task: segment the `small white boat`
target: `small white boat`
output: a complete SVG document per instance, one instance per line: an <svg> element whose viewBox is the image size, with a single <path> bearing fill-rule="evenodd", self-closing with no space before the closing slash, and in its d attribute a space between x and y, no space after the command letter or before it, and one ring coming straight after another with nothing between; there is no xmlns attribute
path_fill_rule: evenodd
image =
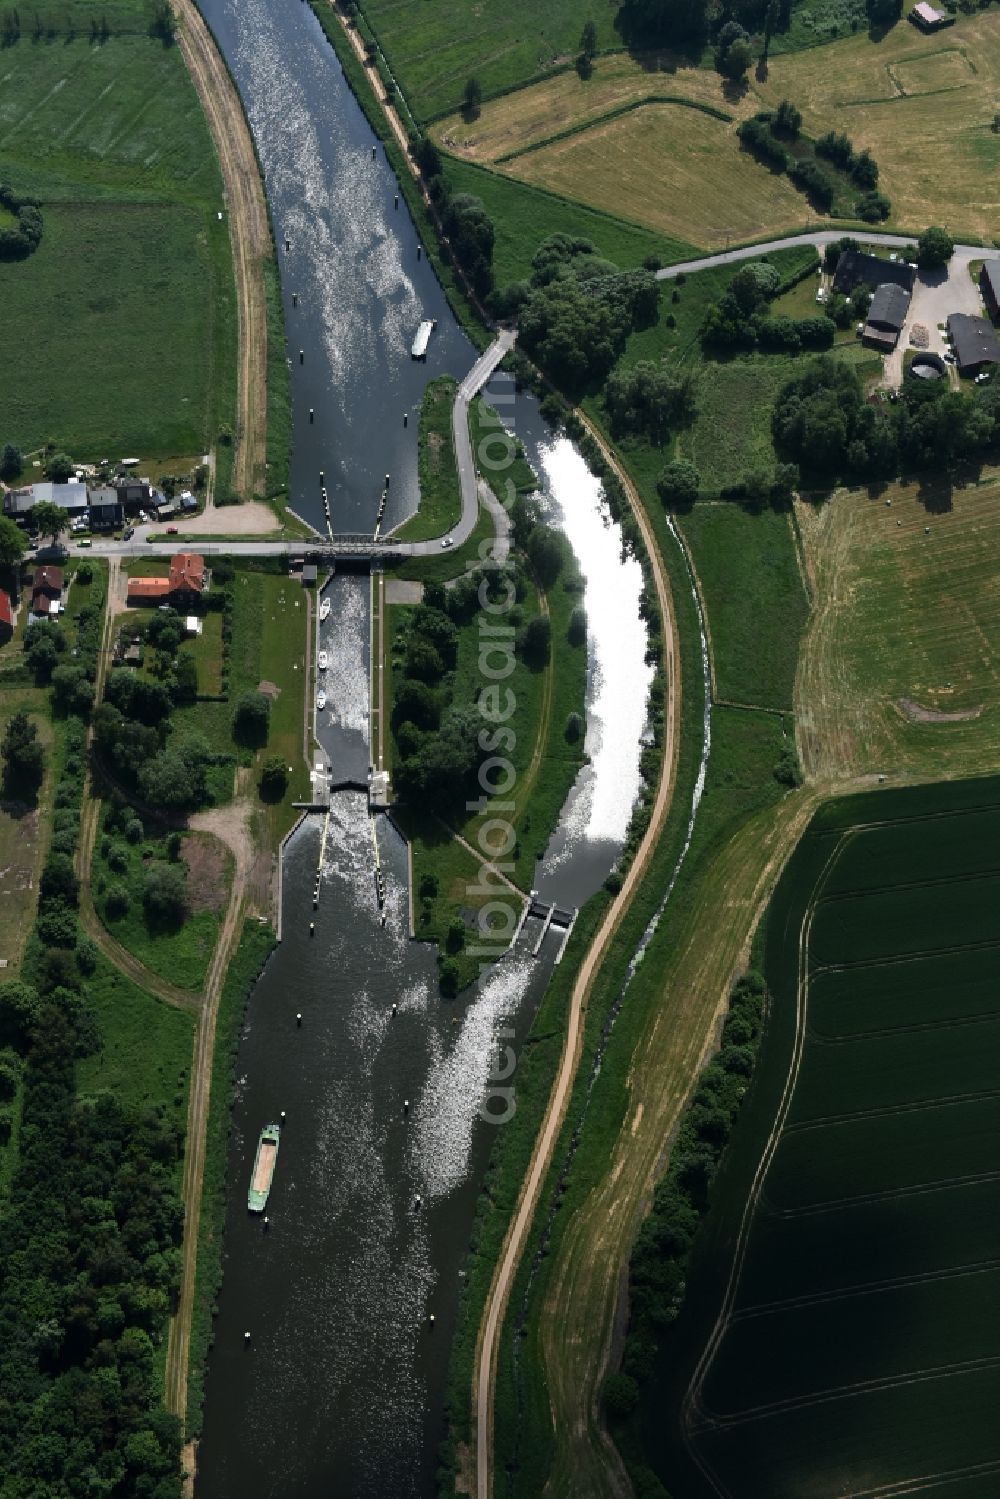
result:
<svg viewBox="0 0 1000 1499"><path fill-rule="evenodd" d="M321 711L325 708L327 699L325 691L321 689L317 694L316 701L316 708Z"/></svg>
<svg viewBox="0 0 1000 1499"><path fill-rule="evenodd" d="M328 598L324 598L321 602L319 613L319 618L321 622L325 621L329 616L332 606L332 601Z"/></svg>
<svg viewBox="0 0 1000 1499"><path fill-rule="evenodd" d="M411 358L416 359L423 359L426 355L430 337L436 325L436 320L424 320L419 326L411 348Z"/></svg>
<svg viewBox="0 0 1000 1499"><path fill-rule="evenodd" d="M322 649L318 654L318 669L321 671L326 671L328 666L328 652Z"/></svg>

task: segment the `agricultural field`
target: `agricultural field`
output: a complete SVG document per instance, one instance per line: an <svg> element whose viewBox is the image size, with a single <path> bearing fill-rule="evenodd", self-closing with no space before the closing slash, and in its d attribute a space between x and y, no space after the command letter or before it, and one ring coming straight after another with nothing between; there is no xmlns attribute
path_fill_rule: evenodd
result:
<svg viewBox="0 0 1000 1499"><path fill-rule="evenodd" d="M776 174L739 148L734 124L678 103L647 104L519 157L502 169L526 181L567 196L575 196L592 206L711 250L756 237L765 229L792 231L812 216L805 200L785 175Z"/></svg>
<svg viewBox="0 0 1000 1499"><path fill-rule="evenodd" d="M643 1409L647 1440L664 1482L694 1496L725 1489L799 1499L805 1493L914 1491L934 1475L934 1486L971 1479L967 1492L990 1493L1000 1470L1000 1439L992 1415L1000 1390L996 1341L1000 1280L990 1229L998 1203L996 1052L1000 1037L995 965L1000 885L993 861L1000 818L1000 778L861 795L821 807L774 895L765 928L765 968L773 1005L756 1078L720 1178L690 1280L689 1302L665 1353L689 1385L674 1446L662 1422L662 1388ZM736 1231L749 1200L745 1232Z"/></svg>
<svg viewBox="0 0 1000 1499"><path fill-rule="evenodd" d="M791 711L800 635L808 617L809 605L797 558L791 515L770 510L755 514L729 502L699 502L690 513L678 518L678 526L689 548L709 620L715 696L725 701Z"/></svg>
<svg viewBox="0 0 1000 1499"><path fill-rule="evenodd" d="M60 14L57 35L36 42L26 32L0 55L0 180L41 199L44 228L39 248L24 260L0 263L0 361L18 374L0 393L0 435L29 451L51 439L83 459L132 450L154 454L203 453L223 421L231 421L235 381L235 297L222 185L210 137L179 51L148 35L148 9L122 5L109 13L113 33L100 45L89 38L89 13L70 40ZM118 35L118 23L139 29Z"/></svg>
<svg viewBox="0 0 1000 1499"><path fill-rule="evenodd" d="M621 45L621 38L613 28L614 10L601 0L550 0L541 9L531 0L511 0L501 8L486 6L471 8L462 0L366 0L364 10L417 118L426 120L457 108L469 76L476 75L486 95L511 88L569 61L578 53L582 28L589 19L595 22L599 47Z"/></svg>
<svg viewBox="0 0 1000 1499"><path fill-rule="evenodd" d="M469 124L457 113L434 126L435 137L454 155L574 196L620 217L710 248L816 220L807 200L783 177L775 177L741 151L735 133L737 120L789 97L803 112L803 131L814 138L833 127L847 132L857 148L870 148L881 168L880 186L893 202L891 225L918 231L931 218L955 232L992 240L1000 207L1000 138L991 129L1000 82L1000 36L991 13L960 17L952 29L926 37L902 22L876 42L863 25L850 35L836 4L839 19L810 28L794 24L783 45L775 45L764 81L751 74L748 90L737 103L725 97L719 74L666 58L657 69L626 54L598 58L593 78L585 83L571 70L485 103L480 118ZM646 103L657 97L697 106L684 114L677 105ZM704 105L731 116L731 124L698 112ZM793 13L798 22L823 6L818 2ZM830 41L834 23L842 34Z"/></svg>
<svg viewBox="0 0 1000 1499"><path fill-rule="evenodd" d="M815 592L816 608L805 638L796 689L800 753L807 770L824 781L878 773L915 778L950 777L986 773L1000 768L996 725L1000 711L1000 674L995 647L1000 625L996 559L1000 553L1000 476L989 472L978 484L959 489L934 481L893 484L875 496L863 491L839 492L825 504L798 503L796 509L806 565Z"/></svg>

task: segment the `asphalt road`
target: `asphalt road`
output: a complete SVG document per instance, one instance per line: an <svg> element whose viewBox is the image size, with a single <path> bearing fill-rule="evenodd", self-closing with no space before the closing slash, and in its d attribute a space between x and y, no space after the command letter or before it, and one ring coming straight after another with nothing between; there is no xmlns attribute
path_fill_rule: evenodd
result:
<svg viewBox="0 0 1000 1499"><path fill-rule="evenodd" d="M848 233L863 243L898 248L914 245L916 237L864 231L823 230L815 232L784 237L665 267L655 273L658 280L671 280L680 275L757 258L768 252L810 244L818 247L837 241ZM955 251L964 255L967 260L990 254L981 246L955 245Z"/></svg>

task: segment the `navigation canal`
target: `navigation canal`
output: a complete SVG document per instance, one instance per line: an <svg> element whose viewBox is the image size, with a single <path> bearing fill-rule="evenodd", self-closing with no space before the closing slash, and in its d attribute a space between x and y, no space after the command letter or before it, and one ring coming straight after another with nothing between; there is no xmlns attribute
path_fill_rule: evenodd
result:
<svg viewBox="0 0 1000 1499"><path fill-rule="evenodd" d="M538 928L456 1002L439 999L433 949L410 940L406 846L384 816L371 825L363 795L347 792L334 797L315 935L310 938L311 894L320 846L319 818L308 818L289 842L284 865L283 940L251 998L239 1055L234 1127L229 1153L224 1278L208 1375L197 1488L200 1499L252 1494L294 1499L417 1498L434 1493L448 1357L472 1218L494 1130L479 1119L497 1027L512 1027L515 1052L522 1046L559 942L554 932L536 961L529 956ZM200 0L244 98L264 171L279 251L292 377L294 432L291 503L308 519L321 523L320 468L326 473L336 531L372 530L384 473L392 473L388 526L414 509L417 499L416 416L426 381L446 370L461 378L476 360L427 262L382 154L309 7L283 0ZM501 407L543 483L546 515L566 532L585 576L589 639L587 765L535 880L544 897L575 907L599 886L619 850L635 796L648 681L637 563L616 564L622 537L605 515L600 488L569 441L549 433L532 398L520 396ZM368 579L337 577L322 642L329 651L328 704L316 727L338 779L363 779L367 767ZM287 1111L266 1230L246 1212L246 1188L260 1126ZM437 321L426 364L408 357L413 332L424 317ZM373 830L387 883L384 914L375 899Z"/></svg>

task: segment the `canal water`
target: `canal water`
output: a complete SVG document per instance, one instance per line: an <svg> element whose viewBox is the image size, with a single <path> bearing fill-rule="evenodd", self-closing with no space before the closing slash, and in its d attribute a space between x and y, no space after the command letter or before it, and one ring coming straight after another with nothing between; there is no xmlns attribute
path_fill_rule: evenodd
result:
<svg viewBox="0 0 1000 1499"><path fill-rule="evenodd" d="M308 817L288 844L284 865L283 940L252 995L238 1060L238 1087L229 1157L224 1281L209 1367L197 1489L199 1499L253 1496L421 1499L433 1493L450 1343L472 1218L495 1128L480 1118L498 1028L510 1027L515 1053L523 1044L559 944L553 933L536 961L530 955L538 927L455 1002L440 1000L433 948L410 940L406 847L386 817L370 822L364 795L343 791L332 802L319 912L310 911L322 820ZM388 167L309 6L299 0L200 0L243 96L264 170L277 239L291 363L294 431L292 505L314 523L322 523L319 471L324 470L336 531L372 530L384 473L392 473L387 527L411 513L417 502L417 417L425 383L445 370L461 378L476 359L428 264ZM597 889L617 855L639 786L638 761L648 684L638 564L619 561L621 535L607 518L599 486L568 439L548 431L531 396L510 397L510 382L493 395L540 477L545 514L567 534L586 579L589 643L587 765L579 778L535 880L542 894L572 908ZM326 708L317 714L317 731L338 779L364 780L368 764L369 579L345 574L328 588L333 607L319 639L329 654ZM284 1110L287 1115L266 1229L246 1213L245 1191L260 1127ZM438 322L426 364L409 359L413 331L428 316ZM376 901L374 835L387 886L384 912Z"/></svg>

